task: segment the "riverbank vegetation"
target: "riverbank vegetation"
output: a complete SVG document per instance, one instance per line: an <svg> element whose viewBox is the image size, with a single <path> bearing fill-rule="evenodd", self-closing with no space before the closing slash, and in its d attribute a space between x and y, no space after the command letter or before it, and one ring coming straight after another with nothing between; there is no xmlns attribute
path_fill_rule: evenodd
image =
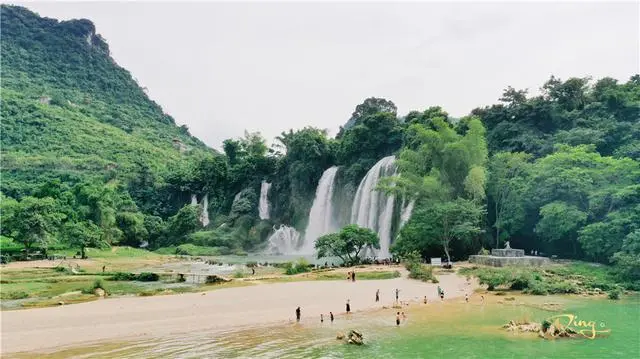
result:
<svg viewBox="0 0 640 359"><path fill-rule="evenodd" d="M458 270L458 275L478 277L480 285L486 285L489 291L512 290L518 290L524 293L536 295L559 294L576 294L597 295L606 294L610 297L617 299L623 290L630 290L639 291L640 287L637 281L621 281L615 270L607 266L590 263L578 262L563 264L553 264L542 268L504 267L499 268L489 267L466 267Z"/></svg>
<svg viewBox="0 0 640 359"><path fill-rule="evenodd" d="M59 21L40 17L24 8L3 5L1 15L2 35L2 122L1 245L3 261L46 257L60 249L75 257L92 256L91 248L140 247L172 254L236 254L263 249L274 225L284 224L304 229L320 176L330 166L339 166L334 201L340 227L348 225L352 201L362 176L382 157L396 155L400 175L384 179L378 188L415 204L412 217L402 226L398 217L392 223L393 252L398 258L416 250L422 258L443 257L457 262L486 248L502 247L507 240L514 247L550 256L590 261L615 266L614 274L622 284L640 281L640 75L632 75L628 80L550 77L535 96L508 86L497 104L471 110L469 115L456 119L436 105L399 115L393 101L370 97L358 105L334 139L325 130L310 127L282 132L271 148L259 133L247 133L241 138L224 140L221 153L208 148L153 103L133 77L110 57L108 46L88 20ZM257 213L261 181L271 182L269 219L261 219Z"/></svg>

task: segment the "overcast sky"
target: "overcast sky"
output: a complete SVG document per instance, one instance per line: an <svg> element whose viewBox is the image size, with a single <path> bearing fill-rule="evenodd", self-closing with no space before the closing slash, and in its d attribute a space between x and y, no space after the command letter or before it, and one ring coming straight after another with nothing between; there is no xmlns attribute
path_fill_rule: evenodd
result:
<svg viewBox="0 0 640 359"><path fill-rule="evenodd" d="M476 2L440 3L432 2L410 3L181 3L162 2L58 3L29 2L22 4L43 16L61 19L86 18L94 22L98 32L106 39L117 63L130 71L152 98L181 124L187 124L191 132L212 147L219 148L223 139L242 136L244 130L259 131L270 141L283 130L301 128L308 125L329 129L332 135L346 122L356 105L372 95L395 101L400 114L438 104L455 117L463 116L476 107L495 103L505 87L528 88L534 92L553 74L564 79L571 76L613 77L623 81L639 71L640 21L638 2L612 3L500 3Z"/></svg>

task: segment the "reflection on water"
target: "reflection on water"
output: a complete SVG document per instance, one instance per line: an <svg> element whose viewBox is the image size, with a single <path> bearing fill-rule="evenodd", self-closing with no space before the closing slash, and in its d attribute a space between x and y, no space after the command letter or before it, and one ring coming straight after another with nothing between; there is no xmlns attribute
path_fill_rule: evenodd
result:
<svg viewBox="0 0 640 359"><path fill-rule="evenodd" d="M215 333L194 332L166 337L123 343L112 343L89 347L70 349L46 355L21 355L13 357L64 358L287 358L412 358L431 356L461 358L575 358L606 357L635 358L640 356L638 341L640 330L635 322L639 315L639 297L632 297L620 302L597 299L582 299L574 297L519 297L514 301L503 301L501 297L488 296L485 304L480 303L479 295L474 295L468 305L462 300L442 303L416 304L399 309L407 314L407 319L397 328L394 322L396 309L383 309L367 313L355 313L349 318L338 316L332 325L328 320L321 324L319 318L304 318L301 324L289 323L281 325ZM557 313L539 309L543 303L559 303L561 312L573 313L583 318L605 323L612 332L610 336L594 339L571 339L547 341L538 338L534 335L505 332L500 326L510 320L528 319L539 322ZM366 344L361 347L347 345L335 339L337 331L345 333L350 329L358 329L363 332Z"/></svg>

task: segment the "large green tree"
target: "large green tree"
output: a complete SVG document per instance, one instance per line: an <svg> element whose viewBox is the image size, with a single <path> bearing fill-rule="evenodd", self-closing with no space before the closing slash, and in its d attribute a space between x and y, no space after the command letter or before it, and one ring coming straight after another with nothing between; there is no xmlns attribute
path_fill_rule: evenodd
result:
<svg viewBox="0 0 640 359"><path fill-rule="evenodd" d="M318 258L334 256L339 258L345 263L350 265L359 262L359 256L365 248L375 248L379 249L379 238L377 233L367 228L363 228L356 225L348 225L342 229L339 233L334 233L325 235L317 239L315 245Z"/></svg>

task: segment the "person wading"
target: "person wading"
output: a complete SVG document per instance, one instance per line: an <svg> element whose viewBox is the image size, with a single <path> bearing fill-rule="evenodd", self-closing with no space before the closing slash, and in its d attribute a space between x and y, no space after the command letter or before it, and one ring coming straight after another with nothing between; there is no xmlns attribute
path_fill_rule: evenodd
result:
<svg viewBox="0 0 640 359"><path fill-rule="evenodd" d="M396 319L396 325L399 326L400 324L401 319L400 318L400 312L397 312Z"/></svg>
<svg viewBox="0 0 640 359"><path fill-rule="evenodd" d="M334 320L334 316L332 312L328 313L330 314L330 320L332 324Z"/></svg>
<svg viewBox="0 0 640 359"><path fill-rule="evenodd" d="M296 312L296 321L299 322L301 318L301 308L299 307L297 307Z"/></svg>
<svg viewBox="0 0 640 359"><path fill-rule="evenodd" d="M376 292L375 298L375 302L379 302L379 294L380 290L378 289Z"/></svg>
<svg viewBox="0 0 640 359"><path fill-rule="evenodd" d="M346 303L346 313L349 314L351 310L350 304L350 300L348 299Z"/></svg>

